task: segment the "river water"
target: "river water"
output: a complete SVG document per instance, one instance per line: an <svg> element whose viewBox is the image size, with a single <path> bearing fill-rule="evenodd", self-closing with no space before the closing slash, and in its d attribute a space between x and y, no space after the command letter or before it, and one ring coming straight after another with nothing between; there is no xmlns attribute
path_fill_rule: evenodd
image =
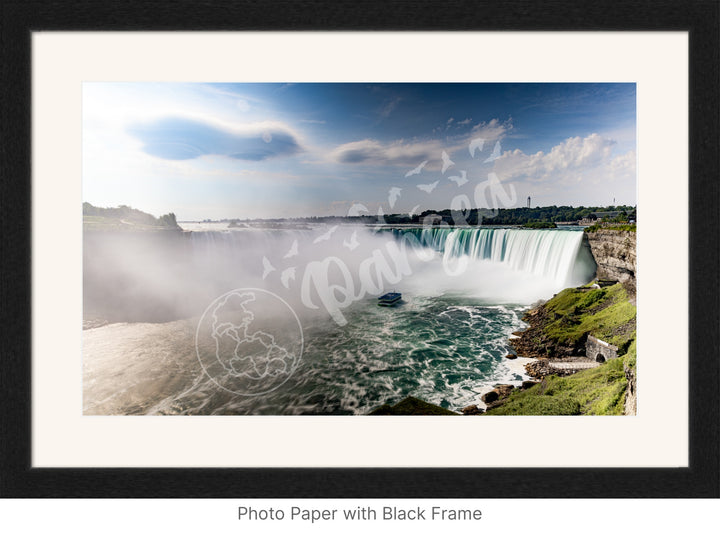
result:
<svg viewBox="0 0 720 535"><path fill-rule="evenodd" d="M85 414L328 415L364 414L384 403L396 403L409 394L456 411L474 403L483 406L480 397L498 383L518 384L526 378L523 359L507 360L509 336L523 327L522 314L532 303L570 285L584 283L591 278L595 267L578 231L501 229L307 227L292 229L225 229L196 223L170 247L129 244L128 239L91 236L86 241L85 271L86 317L105 317L111 323L83 331L83 402ZM391 290L401 291L404 299L394 307L377 306L378 294Z"/></svg>

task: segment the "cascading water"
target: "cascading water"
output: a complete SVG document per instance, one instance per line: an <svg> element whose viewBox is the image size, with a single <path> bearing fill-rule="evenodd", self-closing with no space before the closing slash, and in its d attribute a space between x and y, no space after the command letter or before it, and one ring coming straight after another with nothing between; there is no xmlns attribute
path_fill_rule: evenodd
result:
<svg viewBox="0 0 720 535"><path fill-rule="evenodd" d="M559 287L587 283L595 273L596 265L581 231L576 230L489 228L485 227L477 228L432 227L428 228L389 228L396 239L414 237L416 243L441 253L445 261L465 257L471 260L492 263L550 280ZM347 261L351 272L357 272L356 266L367 256L367 246L352 254L338 245L357 227L349 227L337 232L336 247L327 246L320 250L306 251L318 233L307 229L248 229L233 231L222 231L193 232L190 237L195 260L201 262L209 260L217 266L227 262L233 265L246 264L254 261L258 265L262 255L285 250L295 241L300 243L299 264L331 254L341 256ZM378 236L382 237L387 232L381 232L372 237L367 233L364 240L372 239L372 246L378 246Z"/></svg>
<svg viewBox="0 0 720 535"><path fill-rule="evenodd" d="M567 286L584 283L592 278L596 267L588 246L584 242L583 233L575 230L543 230L496 228L465 228L436 227L432 228L419 228L393 231L398 235L410 233L419 238L420 242L443 254L447 258L457 258L465 256L471 259L502 264L515 270L530 273L553 280L557 284Z"/></svg>

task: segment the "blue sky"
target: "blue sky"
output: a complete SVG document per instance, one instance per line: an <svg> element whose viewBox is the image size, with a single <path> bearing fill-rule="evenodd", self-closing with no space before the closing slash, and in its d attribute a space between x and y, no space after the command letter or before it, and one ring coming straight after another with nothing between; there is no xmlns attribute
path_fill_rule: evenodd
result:
<svg viewBox="0 0 720 535"><path fill-rule="evenodd" d="M492 198L477 194L491 175L506 193L501 207L524 206L529 195L533 205L599 205L636 203L636 95L635 84L458 84L440 83L270 84L84 83L83 88L83 198L97 206L129 205L157 215L172 211L182 220L346 214L366 209L370 213L396 213L445 208L463 194L473 206L488 207Z"/></svg>

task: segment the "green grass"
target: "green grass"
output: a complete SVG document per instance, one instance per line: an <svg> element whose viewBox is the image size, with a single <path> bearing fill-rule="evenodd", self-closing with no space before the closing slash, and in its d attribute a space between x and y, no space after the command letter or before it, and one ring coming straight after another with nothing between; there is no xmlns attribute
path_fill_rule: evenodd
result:
<svg viewBox="0 0 720 535"><path fill-rule="evenodd" d="M623 365L629 358L629 354L625 357L611 360L596 368L582 371L567 377L549 376L541 383L523 391L514 391L505 403L497 408L491 410L486 414L495 415L622 415L624 411L624 398L627 385Z"/></svg>
<svg viewBox="0 0 720 535"><path fill-rule="evenodd" d="M636 366L636 340L633 340L629 346L627 352L625 356L625 361L628 367L634 369Z"/></svg>
<svg viewBox="0 0 720 535"><path fill-rule="evenodd" d="M636 224L623 224L607 226L603 226L599 224L596 224L585 228L585 232L595 232L599 230L612 230L621 231L636 232Z"/></svg>
<svg viewBox="0 0 720 535"><path fill-rule="evenodd" d="M545 305L551 319L543 330L547 336L562 343L572 344L578 341L587 333L622 348L635 337L635 329L626 326L636 318L636 307L629 302L627 293L620 283L605 288L585 290L569 288L562 291L549 301Z"/></svg>

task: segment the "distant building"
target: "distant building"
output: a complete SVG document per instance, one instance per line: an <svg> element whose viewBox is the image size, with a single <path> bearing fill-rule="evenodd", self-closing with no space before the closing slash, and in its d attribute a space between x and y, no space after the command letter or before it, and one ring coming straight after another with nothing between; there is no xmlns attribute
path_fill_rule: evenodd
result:
<svg viewBox="0 0 720 535"><path fill-rule="evenodd" d="M527 198L527 208L530 208L531 206L531 198L529 195Z"/></svg>
<svg viewBox="0 0 720 535"><path fill-rule="evenodd" d="M619 216L621 212L617 211L608 211L604 212L594 212L589 215L589 219L593 219L598 221L598 222L606 220L615 218Z"/></svg>

